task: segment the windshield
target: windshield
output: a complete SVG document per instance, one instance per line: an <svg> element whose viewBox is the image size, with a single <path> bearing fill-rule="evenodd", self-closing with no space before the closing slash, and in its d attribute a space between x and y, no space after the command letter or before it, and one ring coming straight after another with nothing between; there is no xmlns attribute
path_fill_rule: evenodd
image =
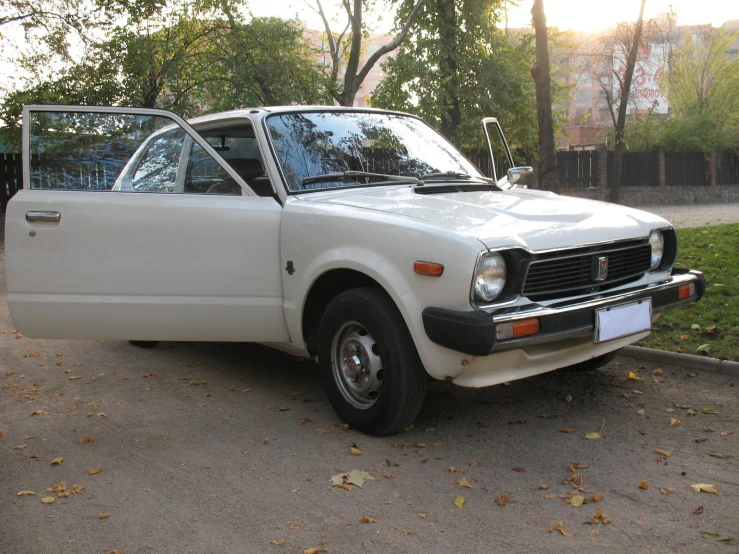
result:
<svg viewBox="0 0 739 554"><path fill-rule="evenodd" d="M426 124L416 118L396 114L361 112L326 111L279 114L268 116L267 123L277 155L289 187L293 191L311 190L335 187L360 186L375 183L370 177L357 176L332 179L330 174L341 174L347 172L365 172L389 176L420 177L429 173L446 172L466 174L475 178L483 179L475 166L460 154L453 146ZM318 176L326 176L321 179L311 179Z"/></svg>

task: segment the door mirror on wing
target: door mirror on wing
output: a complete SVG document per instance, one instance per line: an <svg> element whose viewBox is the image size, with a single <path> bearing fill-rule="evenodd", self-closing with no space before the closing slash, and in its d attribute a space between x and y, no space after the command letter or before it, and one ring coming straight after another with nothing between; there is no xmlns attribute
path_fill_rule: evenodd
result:
<svg viewBox="0 0 739 554"><path fill-rule="evenodd" d="M533 185L534 181L534 175L533 168L529 166L511 167L507 172L507 179L511 186L515 186L523 188L528 188L529 185Z"/></svg>

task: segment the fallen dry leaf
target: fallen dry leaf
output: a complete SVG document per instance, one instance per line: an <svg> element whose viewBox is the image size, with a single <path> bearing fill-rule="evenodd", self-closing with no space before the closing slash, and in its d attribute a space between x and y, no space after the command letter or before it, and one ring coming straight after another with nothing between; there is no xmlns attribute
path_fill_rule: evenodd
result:
<svg viewBox="0 0 739 554"><path fill-rule="evenodd" d="M471 484L470 484L466 478L467 477L464 477L458 481L458 485L461 487L468 488L472 488Z"/></svg>
<svg viewBox="0 0 739 554"><path fill-rule="evenodd" d="M36 494L35 492L26 490L22 490L24 491L19 491L17 494L17 496L32 496Z"/></svg>
<svg viewBox="0 0 739 554"><path fill-rule="evenodd" d="M572 536L572 534L570 533L565 532L562 521L558 522L547 529L547 532L552 533L553 531L557 531L561 533L562 535L567 536Z"/></svg>
<svg viewBox="0 0 739 554"><path fill-rule="evenodd" d="M83 376L70 376L69 375L68 380L72 381L74 380L78 380L83 378Z"/></svg>
<svg viewBox="0 0 739 554"><path fill-rule="evenodd" d="M574 462L569 465L569 467L570 471L575 474L576 470L585 469L589 468L589 466L590 465L579 462Z"/></svg>
<svg viewBox="0 0 739 554"><path fill-rule="evenodd" d="M727 436L735 434L733 430L728 430L730 431L727 431L720 433L720 436ZM0 434L1 437L3 435L1 434Z"/></svg>
<svg viewBox="0 0 739 554"><path fill-rule="evenodd" d="M46 504L53 504L55 501L55 497L44 497L42 498L41 499L41 503Z"/></svg>
<svg viewBox="0 0 739 554"><path fill-rule="evenodd" d="M598 432L590 432L585 435L585 439L590 440L594 440L601 439L602 437L600 433Z"/></svg>
<svg viewBox="0 0 739 554"><path fill-rule="evenodd" d="M575 507L578 508L582 506L584 502L585 498L583 497L578 494L570 498L570 504Z"/></svg>
<svg viewBox="0 0 739 554"><path fill-rule="evenodd" d="M38 357L40 356L40 352L36 351L37 352L26 352L28 353L24 354L24 358L33 357Z"/></svg>
<svg viewBox="0 0 739 554"><path fill-rule="evenodd" d="M639 489L646 490L649 488L649 485L647 481L641 480L638 485Z"/></svg>
<svg viewBox="0 0 739 554"><path fill-rule="evenodd" d="M18 445L14 447L14 449L19 450L25 449L28 446L24 444L22 445Z"/></svg>
<svg viewBox="0 0 739 554"><path fill-rule="evenodd" d="M35 410L30 413L31 416L40 415L45 415L50 413L48 411L40 410Z"/></svg>
<svg viewBox="0 0 739 554"><path fill-rule="evenodd" d="M323 552L328 552L327 548L321 547L313 547L303 550L302 554L317 554Z"/></svg>
<svg viewBox="0 0 739 554"><path fill-rule="evenodd" d="M278 539L270 542L270 544L277 545L281 545L285 543L286 542L282 539Z"/></svg>
<svg viewBox="0 0 739 554"><path fill-rule="evenodd" d="M464 473L464 470L454 467L449 467L449 472L454 473Z"/></svg>
<svg viewBox="0 0 739 554"><path fill-rule="evenodd" d="M727 536L719 533L711 532L703 532L701 536L705 539L720 542L733 543L736 539L733 537Z"/></svg>
<svg viewBox="0 0 739 554"><path fill-rule="evenodd" d="M682 424L680 423L682 422L678 419L673 417L670 417L670 426L674 426Z"/></svg>
<svg viewBox="0 0 739 554"><path fill-rule="evenodd" d="M422 442L416 442L414 445L414 447L419 448L426 448L427 446L427 444Z"/></svg>
<svg viewBox="0 0 739 554"><path fill-rule="evenodd" d="M376 519L372 518L368 516L362 516L359 520L360 523L376 523Z"/></svg>
<svg viewBox="0 0 739 554"><path fill-rule="evenodd" d="M590 517L590 524L606 524L610 523L614 520L607 516L603 510L598 510L595 516Z"/></svg>
<svg viewBox="0 0 739 554"><path fill-rule="evenodd" d="M360 456L362 455L362 451L355 445L357 444L353 444L350 448L351 455L356 456Z"/></svg>
<svg viewBox="0 0 739 554"><path fill-rule="evenodd" d="M104 468L101 466L93 469L88 469L87 474L89 475L93 475L98 474L102 472Z"/></svg>
<svg viewBox="0 0 739 554"><path fill-rule="evenodd" d="M61 465L63 462L64 458L63 457L59 457L54 459L50 462L50 466Z"/></svg>
<svg viewBox="0 0 739 554"><path fill-rule="evenodd" d="M660 455L664 457L669 457L672 455L672 451L668 451L657 448L655 449L655 453Z"/></svg>
<svg viewBox="0 0 739 554"><path fill-rule="evenodd" d="M358 470L352 470L352 471L335 475L330 479L333 486L348 485L346 484L362 487L365 481L370 480L375 480L375 477L364 471Z"/></svg>
<svg viewBox="0 0 739 554"><path fill-rule="evenodd" d="M466 502L466 500L464 496L458 495L455 499L453 503L454 503L454 505L460 509L462 509Z"/></svg>
<svg viewBox="0 0 739 554"><path fill-rule="evenodd" d="M677 490L673 488L664 487L659 489L661 490L662 494L664 494L666 495L678 493L678 491Z"/></svg>
<svg viewBox="0 0 739 554"><path fill-rule="evenodd" d="M400 464L397 462L392 460L386 459L382 461L382 464L389 467L398 467Z"/></svg>
<svg viewBox="0 0 739 554"><path fill-rule="evenodd" d="M604 495L602 494L595 494L592 498L593 502L597 503L602 501L604 499Z"/></svg>
<svg viewBox="0 0 739 554"><path fill-rule="evenodd" d="M555 498L556 496L556 494L552 493L547 493L549 494L545 495L545 499L546 499L550 500Z"/></svg>
<svg viewBox="0 0 739 554"><path fill-rule="evenodd" d="M719 495L719 493L713 484L692 484L690 486L693 491L697 493L704 492Z"/></svg>
<svg viewBox="0 0 739 554"><path fill-rule="evenodd" d="M547 484L540 484L538 487L539 490L545 490L549 489L549 485Z"/></svg>
<svg viewBox="0 0 739 554"><path fill-rule="evenodd" d="M663 370L660 368L653 370L653 375L658 376L663 374Z"/></svg>
<svg viewBox="0 0 739 554"><path fill-rule="evenodd" d="M486 467L487 465L487 463L478 461L470 461L466 463L471 467Z"/></svg>
<svg viewBox="0 0 739 554"><path fill-rule="evenodd" d="M97 516L98 519L102 520L106 519L110 517L110 515L105 513L99 513Z"/></svg>
<svg viewBox="0 0 739 554"><path fill-rule="evenodd" d="M575 428L560 428L560 430L559 431L563 433L573 433L575 430Z"/></svg>
<svg viewBox="0 0 739 554"><path fill-rule="evenodd" d="M632 371L629 371L627 378L631 380L641 381L644 379L640 377L637 374Z"/></svg>
<svg viewBox="0 0 739 554"><path fill-rule="evenodd" d="M79 442L82 444L95 442L95 436L93 435L89 435L91 436L88 436L81 438Z"/></svg>
<svg viewBox="0 0 739 554"><path fill-rule="evenodd" d="M325 434L333 432L329 429L325 429L321 428L320 429L316 429L315 428L314 433L319 434Z"/></svg>
<svg viewBox="0 0 739 554"><path fill-rule="evenodd" d="M509 496L505 494L502 494L497 496L492 500L496 503L501 507L504 507L511 500Z"/></svg>

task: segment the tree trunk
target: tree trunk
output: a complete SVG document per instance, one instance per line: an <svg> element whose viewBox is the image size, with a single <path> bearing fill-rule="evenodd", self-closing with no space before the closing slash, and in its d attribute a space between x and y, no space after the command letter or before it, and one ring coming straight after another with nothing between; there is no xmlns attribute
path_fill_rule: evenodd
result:
<svg viewBox="0 0 739 554"><path fill-rule="evenodd" d="M622 185L623 165L623 159L625 146L624 133L631 85L641 39L643 27L643 16L646 0L641 0L640 10L634 33L633 41L630 47L627 59L625 75L621 87L621 95L619 104L618 115L615 127L615 142L612 172L610 182L609 201L613 203L620 203L620 190Z"/></svg>
<svg viewBox="0 0 739 554"><path fill-rule="evenodd" d="M455 142L457 133L462 121L461 107L458 92L458 65L457 61L458 53L457 21L455 6L455 0L437 0L436 9L439 19L439 33L440 41L444 46L440 60L441 102L441 133L450 141Z"/></svg>
<svg viewBox="0 0 739 554"><path fill-rule="evenodd" d="M553 126L550 70L546 18L544 11L543 0L535 0L531 11L535 30L536 60L530 71L535 82L538 123L538 139L540 163L539 187L545 190L550 190L556 193L559 192L559 186Z"/></svg>

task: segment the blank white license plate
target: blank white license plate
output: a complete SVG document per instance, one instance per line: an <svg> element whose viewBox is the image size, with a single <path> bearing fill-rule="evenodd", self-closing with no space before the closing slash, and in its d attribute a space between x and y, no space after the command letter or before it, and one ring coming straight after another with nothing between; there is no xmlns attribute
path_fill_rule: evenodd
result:
<svg viewBox="0 0 739 554"><path fill-rule="evenodd" d="M610 307L596 310L596 315L594 339L594 344L646 331L651 329L652 313L651 298L639 302Z"/></svg>

